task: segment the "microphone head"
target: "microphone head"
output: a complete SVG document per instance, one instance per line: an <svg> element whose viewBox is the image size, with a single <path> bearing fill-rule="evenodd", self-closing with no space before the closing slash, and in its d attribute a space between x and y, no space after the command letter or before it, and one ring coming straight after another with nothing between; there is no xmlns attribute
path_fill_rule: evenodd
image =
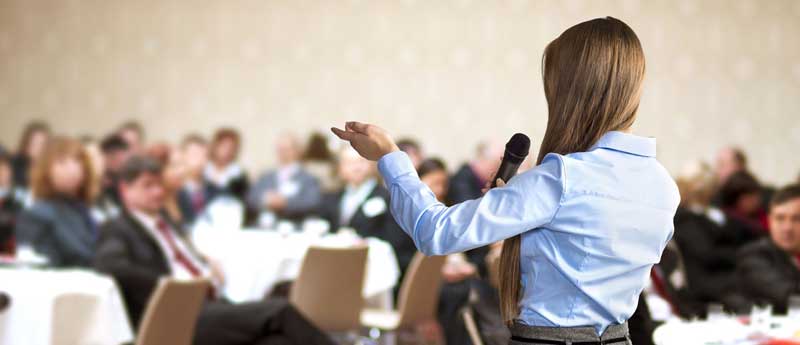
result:
<svg viewBox="0 0 800 345"><path fill-rule="evenodd" d="M524 159L528 156L530 147L530 141L529 137L524 134L520 133L515 133L510 139L507 143L505 147L505 155L504 159L508 160L512 163L517 164L521 164Z"/></svg>

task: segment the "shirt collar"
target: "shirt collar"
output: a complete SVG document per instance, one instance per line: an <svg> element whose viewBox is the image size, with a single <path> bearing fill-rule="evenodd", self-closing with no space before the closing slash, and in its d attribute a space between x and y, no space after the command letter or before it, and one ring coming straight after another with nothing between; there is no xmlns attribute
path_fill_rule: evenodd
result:
<svg viewBox="0 0 800 345"><path fill-rule="evenodd" d="M604 148L646 157L656 157L656 139L651 137L644 137L617 131L610 131L603 135L592 147L589 151L599 148Z"/></svg>

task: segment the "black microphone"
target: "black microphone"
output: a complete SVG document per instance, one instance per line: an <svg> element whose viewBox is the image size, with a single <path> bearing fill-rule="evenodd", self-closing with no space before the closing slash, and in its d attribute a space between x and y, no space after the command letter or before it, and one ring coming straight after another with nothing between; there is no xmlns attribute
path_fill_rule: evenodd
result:
<svg viewBox="0 0 800 345"><path fill-rule="evenodd" d="M491 188L496 187L497 179L501 179L505 182L507 182L516 174L519 167L526 157L528 156L530 147L530 140L526 135L519 133L515 133L506 144L504 156L495 176L491 183Z"/></svg>

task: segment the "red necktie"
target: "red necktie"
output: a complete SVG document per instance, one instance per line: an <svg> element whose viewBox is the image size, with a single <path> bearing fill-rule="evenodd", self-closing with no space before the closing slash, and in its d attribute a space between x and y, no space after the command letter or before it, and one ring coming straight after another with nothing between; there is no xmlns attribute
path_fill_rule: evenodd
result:
<svg viewBox="0 0 800 345"><path fill-rule="evenodd" d="M200 277L201 273L200 269L192 263L192 262L186 254L182 252L180 248L176 244L170 226L162 219L157 220L157 227L159 231L164 237L170 248L174 254L174 259L180 264L188 271L190 272L193 277Z"/></svg>
<svg viewBox="0 0 800 345"><path fill-rule="evenodd" d="M200 212L204 205L204 201L205 203L203 192L200 190L193 192L192 199L192 206L194 211L196 212Z"/></svg>

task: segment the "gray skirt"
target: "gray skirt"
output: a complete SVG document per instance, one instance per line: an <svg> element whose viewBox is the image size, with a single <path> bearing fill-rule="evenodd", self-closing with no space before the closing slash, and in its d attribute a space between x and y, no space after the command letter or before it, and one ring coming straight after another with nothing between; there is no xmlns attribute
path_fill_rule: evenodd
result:
<svg viewBox="0 0 800 345"><path fill-rule="evenodd" d="M619 325L611 325L598 337L594 327L551 327L529 326L518 323L516 323L510 327L512 337L508 345L621 345L631 345L627 322Z"/></svg>

